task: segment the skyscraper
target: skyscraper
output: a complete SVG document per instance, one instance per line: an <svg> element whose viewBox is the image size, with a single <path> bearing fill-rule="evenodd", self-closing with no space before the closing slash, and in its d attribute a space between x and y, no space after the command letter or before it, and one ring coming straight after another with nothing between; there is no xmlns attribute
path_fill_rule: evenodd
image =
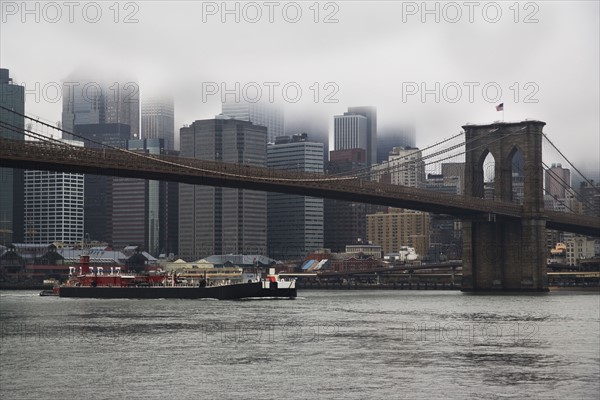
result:
<svg viewBox="0 0 600 400"><path fill-rule="evenodd" d="M345 246L349 244L366 243L366 215L370 212L375 212L368 204L329 199L325 199L324 204L324 247L328 248L335 252L345 251ZM330 152L330 160L327 168L330 173L342 173L364 168L366 164L366 157L365 150L361 148L354 148L356 149L336 150Z"/></svg>
<svg viewBox="0 0 600 400"><path fill-rule="evenodd" d="M141 109L141 139L164 139L165 149L169 150L173 150L175 141L174 130L174 104L172 98L161 98L155 97L142 100Z"/></svg>
<svg viewBox="0 0 600 400"><path fill-rule="evenodd" d="M363 106L365 107L349 107L347 112L342 115L338 115L334 116L334 149L337 150L360 148L365 149L367 166L371 166L377 162L377 115L375 107Z"/></svg>
<svg viewBox="0 0 600 400"><path fill-rule="evenodd" d="M422 152L417 148L410 148L394 147L389 155L388 163L381 165L385 168L390 168L391 184L414 187L418 187L425 182L425 163L422 159Z"/></svg>
<svg viewBox="0 0 600 400"><path fill-rule="evenodd" d="M104 91L106 94L106 118L105 123L115 123L129 125L132 138L140 138L140 108L139 87L137 83L131 81L127 82L123 81L121 82L115 82Z"/></svg>
<svg viewBox="0 0 600 400"><path fill-rule="evenodd" d="M111 218L111 234L113 246L118 249L131 245L140 245L150 253L156 256L162 253L177 253L176 237L173 237L172 226L177 224L176 216L169 212L169 203L177 201L177 193L170 189L171 185L177 187L177 182L168 182L121 177L112 179L111 188L112 197ZM170 152L164 148L164 139L137 139L127 141L127 149L146 154L166 154Z"/></svg>
<svg viewBox="0 0 600 400"><path fill-rule="evenodd" d="M585 215L594 216L596 217L600 215L600 183L595 183L592 179L589 183L584 181L580 183L578 200L582 203L583 207L583 212Z"/></svg>
<svg viewBox="0 0 600 400"><path fill-rule="evenodd" d="M558 164L552 164L550 168L545 171L545 193L555 198L560 199L566 199L566 188L571 185L570 169L564 169L560 163Z"/></svg>
<svg viewBox="0 0 600 400"><path fill-rule="evenodd" d="M249 121L256 125L267 127L268 137L268 143L274 143L276 137L284 135L284 112L281 106L271 103L259 102L255 103L241 102L225 102L222 106L222 115L239 120Z"/></svg>
<svg viewBox="0 0 600 400"><path fill-rule="evenodd" d="M89 234L91 240L111 242L112 222L111 214L112 206L112 177L85 174L84 217L84 229L86 234ZM83 137L81 140L84 142L85 147L102 148L99 143L121 148L126 148L127 142L130 138L130 126L122 124L112 123L110 124L93 124L75 125L74 129L75 133Z"/></svg>
<svg viewBox="0 0 600 400"><path fill-rule="evenodd" d="M62 128L69 132L73 132L76 125L116 123L129 125L132 137L139 137L139 91L136 82L119 83L119 82L109 85L90 80L79 80L66 83L63 98ZM71 139L71 135L63 134L64 139Z"/></svg>
<svg viewBox="0 0 600 400"><path fill-rule="evenodd" d="M266 193L242 189L211 187L182 184L179 187L179 254L182 258L193 260L213 254L265 254L267 245L267 232ZM214 118L216 119L198 120L189 126L180 129L181 147L181 156L200 159L265 167L267 155L267 128L247 121Z"/></svg>
<svg viewBox="0 0 600 400"><path fill-rule="evenodd" d="M25 218L25 243L51 243L56 241L71 244L81 242L84 238L84 175L75 173L29 170L25 170ZM73 146L83 146L83 142L62 140Z"/></svg>
<svg viewBox="0 0 600 400"><path fill-rule="evenodd" d="M23 169L0 168L0 244L4 245L23 241L23 199L24 194L23 190L24 184ZM1 68L0 73L0 105L24 115L25 102L24 93L24 87L13 83L9 75L9 70ZM24 140L24 117L0 108L0 137L20 140Z"/></svg>
<svg viewBox="0 0 600 400"><path fill-rule="evenodd" d="M360 106L356 107L348 107L348 113L356 114L365 116L367 119L367 163L369 166L377 163L377 111L375 107L371 106Z"/></svg>
<svg viewBox="0 0 600 400"><path fill-rule="evenodd" d="M102 88L98 85L91 83L83 85L73 82L73 84L64 85L65 89L63 95L62 128L69 132L74 132L74 126L78 124L98 124L105 121L105 103ZM72 140L74 136L63 133L63 138Z"/></svg>
<svg viewBox="0 0 600 400"><path fill-rule="evenodd" d="M277 193L268 193L268 205L267 209L268 219L268 251L271 258L283 260L301 259L308 253L323 247L323 199L305 196L289 195ZM269 144L267 148L267 162L269 168L316 173L323 173L323 143L309 142L306 134L277 137L274 144Z"/></svg>
<svg viewBox="0 0 600 400"><path fill-rule="evenodd" d="M353 149L358 148L367 150L367 118L361 115L358 115L345 113L344 115L338 115L334 116L334 150L340 150Z"/></svg>

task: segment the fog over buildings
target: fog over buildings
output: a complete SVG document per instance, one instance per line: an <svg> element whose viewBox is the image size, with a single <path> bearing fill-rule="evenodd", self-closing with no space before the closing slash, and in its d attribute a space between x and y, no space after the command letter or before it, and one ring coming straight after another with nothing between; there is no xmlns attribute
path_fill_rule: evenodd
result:
<svg viewBox="0 0 600 400"><path fill-rule="evenodd" d="M93 398L376 398L533 398L598 398L600 280L600 0L472 1L391 0L51 1L0 0L0 399ZM79 144L77 148L53 142L44 134Z"/></svg>
<svg viewBox="0 0 600 400"><path fill-rule="evenodd" d="M16 10L3 14L1 47L2 67L10 69L15 81L26 85L26 112L53 122L61 120L61 103L52 92L54 84L68 80L73 72L81 69L85 74L121 84L133 79L139 83L141 102L145 92L158 92L175 98L175 142L178 146L177 129L198 119L213 117L221 112L222 93L234 91L241 97L267 97L271 87L275 98L286 103L286 135L306 131L315 139L327 135L332 149L332 117L353 106L370 105L377 107L379 127L413 123L417 132L415 145L422 147L458 133L464 123L487 123L496 120L540 119L547 123L545 132L571 159L577 158L584 172L600 171L599 72L599 2L536 2L533 9L519 2L518 13L510 3L482 3L470 10L462 3L430 3L428 13L421 2L338 2L328 8L320 4L318 16L308 3L298 3L302 13L297 20L283 2L271 15L261 2L261 18L254 18L241 1L238 14L224 14L219 2L216 10L206 10L207 2L138 2L135 9L121 7L119 15L101 2L102 17L90 24L91 15L82 15L82 8L75 9L70 23L67 9L56 22L39 7L39 15L23 15L18 2ZM494 108L503 101L504 115Z"/></svg>

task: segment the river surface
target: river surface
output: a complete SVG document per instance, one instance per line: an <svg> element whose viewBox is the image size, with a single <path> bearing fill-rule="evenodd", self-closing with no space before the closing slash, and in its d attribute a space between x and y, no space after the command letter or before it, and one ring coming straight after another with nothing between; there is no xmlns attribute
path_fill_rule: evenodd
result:
<svg viewBox="0 0 600 400"><path fill-rule="evenodd" d="M492 296L463 294L456 291L347 291L303 290L296 300L217 301L213 300L113 300L40 297L36 292L0 291L0 399L38 400L43 399L207 399L218 398L249 399L304 399L309 398L366 399L398 398L417 399L455 398L490 399L521 398L598 399L600 391L600 297L597 293L567 292L523 296L501 295Z"/></svg>

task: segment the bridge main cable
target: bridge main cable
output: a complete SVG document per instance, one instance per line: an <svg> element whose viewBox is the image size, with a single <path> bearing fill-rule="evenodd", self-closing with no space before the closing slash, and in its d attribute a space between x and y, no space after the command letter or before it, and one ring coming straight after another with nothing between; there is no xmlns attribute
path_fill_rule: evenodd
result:
<svg viewBox="0 0 600 400"><path fill-rule="evenodd" d="M90 139L78 134L56 127L37 119L18 112L0 105L0 108L8 111L55 130L80 138L85 141L90 142L109 149L124 153L128 155L142 158L156 162L168 164L182 168L200 171L200 172L217 173L228 176L244 178L245 175L234 174L221 171L205 170L203 171L195 167L166 160L160 158L129 150L110 145ZM345 177L338 177L322 178L323 174L321 177L310 178L305 180L312 182L320 181L327 182L336 181L355 180L359 178L353 176ZM286 178L264 177L261 179L265 179L279 181L298 181L298 178ZM52 140L56 141L56 139L47 137L39 138L48 144ZM80 147L71 145L61 142L61 144L65 144L74 150L81 151ZM44 136L41 134L25 129L23 130L32 134Z"/></svg>

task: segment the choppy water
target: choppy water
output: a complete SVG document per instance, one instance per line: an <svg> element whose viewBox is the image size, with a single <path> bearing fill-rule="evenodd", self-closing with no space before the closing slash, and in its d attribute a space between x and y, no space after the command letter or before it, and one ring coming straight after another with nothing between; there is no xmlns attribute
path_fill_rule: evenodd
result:
<svg viewBox="0 0 600 400"><path fill-rule="evenodd" d="M110 300L39 297L36 292L0 292L0 399L193 399L216 398L269 399L342 398L346 399L521 398L598 399L600 391L600 295L593 293L560 293L526 296L486 296L436 291L303 291L298 300L213 301L183 300Z"/></svg>

